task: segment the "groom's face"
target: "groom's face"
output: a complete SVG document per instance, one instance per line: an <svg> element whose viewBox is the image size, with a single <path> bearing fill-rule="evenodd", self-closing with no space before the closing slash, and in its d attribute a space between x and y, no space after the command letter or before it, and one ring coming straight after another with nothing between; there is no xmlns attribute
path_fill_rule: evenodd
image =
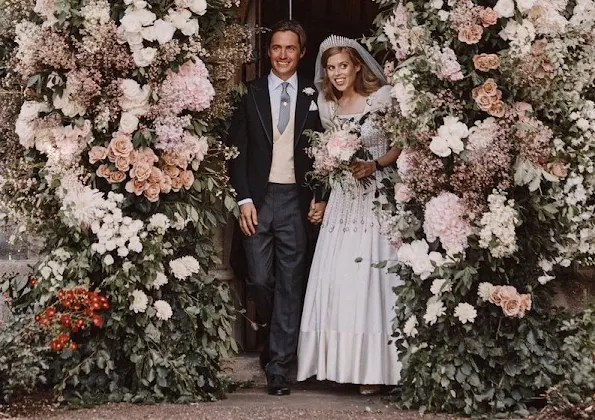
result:
<svg viewBox="0 0 595 420"><path fill-rule="evenodd" d="M280 31L273 34L269 47L269 55L271 62L273 73L283 80L288 80L296 71L299 62L306 52L301 50L300 45L299 38L297 34L291 31Z"/></svg>

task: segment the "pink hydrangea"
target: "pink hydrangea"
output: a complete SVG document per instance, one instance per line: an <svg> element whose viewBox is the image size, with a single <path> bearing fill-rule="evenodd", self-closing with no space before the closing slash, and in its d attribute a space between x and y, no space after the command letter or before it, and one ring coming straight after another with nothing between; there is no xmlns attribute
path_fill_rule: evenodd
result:
<svg viewBox="0 0 595 420"><path fill-rule="evenodd" d="M425 211L424 232L429 242L439 239L446 252L450 255L454 255L463 252L468 246L467 238L473 232L470 223L465 217L467 210L460 198L454 194L449 192L442 192L438 196L433 198L426 204Z"/></svg>
<svg viewBox="0 0 595 420"><path fill-rule="evenodd" d="M172 71L171 69L167 71L166 77L159 91L160 100L158 104L158 108L160 113L165 116L178 116L183 110L194 111L201 111L209 107L216 92L208 78L209 74L204 64L199 58L195 57L182 65L177 72Z"/></svg>

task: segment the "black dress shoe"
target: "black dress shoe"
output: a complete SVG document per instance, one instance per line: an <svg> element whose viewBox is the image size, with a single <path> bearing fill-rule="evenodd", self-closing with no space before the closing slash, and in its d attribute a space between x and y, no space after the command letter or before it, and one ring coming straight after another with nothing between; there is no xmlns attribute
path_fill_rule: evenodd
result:
<svg viewBox="0 0 595 420"><path fill-rule="evenodd" d="M282 396L290 394L290 389L286 380L284 376L278 375L272 375L267 378L268 386L268 393L271 395Z"/></svg>

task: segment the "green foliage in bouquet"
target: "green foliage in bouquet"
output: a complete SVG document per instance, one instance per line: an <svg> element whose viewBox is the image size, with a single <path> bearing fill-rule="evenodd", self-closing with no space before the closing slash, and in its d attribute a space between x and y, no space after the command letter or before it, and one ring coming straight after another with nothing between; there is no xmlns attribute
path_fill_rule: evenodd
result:
<svg viewBox="0 0 595 420"><path fill-rule="evenodd" d="M392 243L398 247L398 262L389 262L389 270L400 275L405 284L396 289L395 338L403 364L400 405L430 410L504 416L510 413L527 414L527 403L563 379L570 363L564 342L573 334L563 325L570 317L552 306L557 288L563 288L566 267L589 259L595 251L594 198L595 123L594 82L595 74L594 1L491 0L379 1L381 11L377 18L378 32L363 42L383 56L395 104L383 122L394 146L402 150L393 179L382 181L391 192L389 203L378 203L378 209ZM584 384L592 381L592 371L585 370Z"/></svg>
<svg viewBox="0 0 595 420"><path fill-rule="evenodd" d="M6 146L18 151L16 161L3 162L0 183L5 198L3 212L46 240L26 302L46 334L46 343L55 354L48 379L54 385L58 397L73 403L96 403L104 401L185 402L222 398L226 382L220 366L221 358L238 349L231 335L235 309L228 286L216 278L213 269L221 262L212 235L237 208L226 172L226 161L236 154L222 143L236 94L234 80L238 66L250 58L249 30L235 23L235 0L122 1L86 0L81 1L36 2L34 11L20 15L28 20L13 22L9 68L10 80L24 95L24 104L18 104L16 120L4 119L2 130L17 134L4 139Z"/></svg>

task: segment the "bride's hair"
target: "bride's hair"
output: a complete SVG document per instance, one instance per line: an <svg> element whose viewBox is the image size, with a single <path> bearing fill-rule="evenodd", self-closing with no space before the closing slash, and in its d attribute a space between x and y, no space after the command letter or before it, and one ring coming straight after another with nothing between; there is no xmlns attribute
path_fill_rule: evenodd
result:
<svg viewBox="0 0 595 420"><path fill-rule="evenodd" d="M328 59L332 56L344 52L349 56L353 64L360 66L360 70L356 75L354 86L354 90L363 96L368 96L379 89L382 85L382 83L369 68L364 62L358 52L353 48L345 46L339 47L331 47L324 51L322 55L322 67L326 69ZM326 100L331 101L337 101L340 95L338 90L331 83L325 71L323 85L323 93Z"/></svg>

